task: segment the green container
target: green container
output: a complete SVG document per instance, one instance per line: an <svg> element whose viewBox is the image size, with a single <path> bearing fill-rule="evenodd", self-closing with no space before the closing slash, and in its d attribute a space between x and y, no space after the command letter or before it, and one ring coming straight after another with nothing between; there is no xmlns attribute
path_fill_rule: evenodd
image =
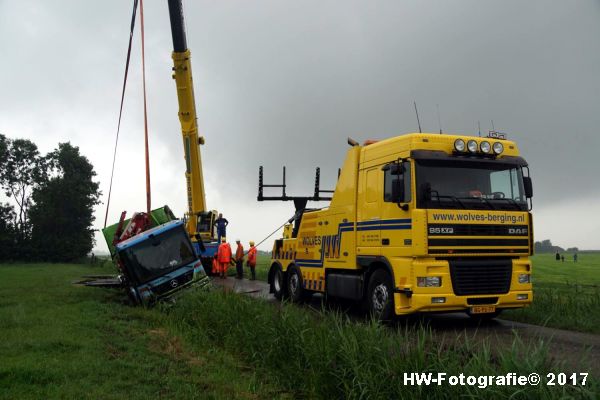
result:
<svg viewBox="0 0 600 400"><path fill-rule="evenodd" d="M151 227L154 227L176 219L177 219L169 207L166 205L162 207L151 211L151 220L152 222ZM119 224L118 222L101 230L104 237L110 252L112 258L115 256L115 247L113 244L113 240ZM130 219L126 219L123 224L123 229L129 223Z"/></svg>

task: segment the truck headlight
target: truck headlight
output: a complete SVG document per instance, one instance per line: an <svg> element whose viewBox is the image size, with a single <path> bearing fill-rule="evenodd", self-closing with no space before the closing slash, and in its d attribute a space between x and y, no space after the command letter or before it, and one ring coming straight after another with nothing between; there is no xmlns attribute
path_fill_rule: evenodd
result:
<svg viewBox="0 0 600 400"><path fill-rule="evenodd" d="M480 150L484 153L489 154L491 150L491 146L489 142L485 141L484 141L480 143Z"/></svg>
<svg viewBox="0 0 600 400"><path fill-rule="evenodd" d="M478 146L476 141L474 140L469 140L467 143L467 147L470 153L476 153L478 149Z"/></svg>
<svg viewBox="0 0 600 400"><path fill-rule="evenodd" d="M417 286L420 287L441 287L441 281L442 281L441 277L437 276L432 276L434 277L417 277Z"/></svg>
<svg viewBox="0 0 600 400"><path fill-rule="evenodd" d="M493 145L493 149L494 153L498 155L502 153L504 149L504 148L503 144L499 142L495 142Z"/></svg>
<svg viewBox="0 0 600 400"><path fill-rule="evenodd" d="M454 147L456 151L460 152L464 152L465 150L465 144L464 140L460 139L457 139L454 143Z"/></svg>
<svg viewBox="0 0 600 400"><path fill-rule="evenodd" d="M518 277L518 282L521 284L527 284L531 282L530 275L531 274L519 274Z"/></svg>

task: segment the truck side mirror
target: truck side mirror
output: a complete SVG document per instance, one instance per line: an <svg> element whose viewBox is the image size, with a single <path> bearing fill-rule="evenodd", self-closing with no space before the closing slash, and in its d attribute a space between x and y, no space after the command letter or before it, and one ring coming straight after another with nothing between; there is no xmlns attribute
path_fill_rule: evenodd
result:
<svg viewBox="0 0 600 400"><path fill-rule="evenodd" d="M421 195L424 201L430 201L432 198L432 193L431 184L428 182L427 182L420 185Z"/></svg>
<svg viewBox="0 0 600 400"><path fill-rule="evenodd" d="M394 163L393 165L392 163L390 170L390 174L395 176L402 175L403 173L403 165L399 163Z"/></svg>
<svg viewBox="0 0 600 400"><path fill-rule="evenodd" d="M403 202L405 196L404 195L404 180L402 174L398 177L393 179L392 182L391 193L391 197L390 201L397 203L399 203Z"/></svg>
<svg viewBox="0 0 600 400"><path fill-rule="evenodd" d="M403 171L403 165L397 162L393 163L387 164L382 167L381 170L387 172L388 170L390 175L396 175L394 176L402 175Z"/></svg>
<svg viewBox="0 0 600 400"><path fill-rule="evenodd" d="M526 176L528 177L523 177L523 179L525 195L528 198L532 198L533 194L532 184L532 180L531 177Z"/></svg>
<svg viewBox="0 0 600 400"><path fill-rule="evenodd" d="M384 201L396 203L402 210L407 211L409 208L408 204L401 204L410 201L410 191L407 195L405 186L407 178L410 183L410 173L406 166L405 167L406 162L397 161L385 165L381 168L385 173L385 186Z"/></svg>

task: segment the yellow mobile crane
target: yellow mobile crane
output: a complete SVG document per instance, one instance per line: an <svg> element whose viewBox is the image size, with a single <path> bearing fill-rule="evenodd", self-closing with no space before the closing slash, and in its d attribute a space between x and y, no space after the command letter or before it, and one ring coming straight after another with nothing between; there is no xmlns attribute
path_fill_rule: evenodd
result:
<svg viewBox="0 0 600 400"><path fill-rule="evenodd" d="M295 225L286 225L281 239L275 240L268 280L276 298L288 297L297 302L307 295L317 293L359 301L381 319L418 312L466 311L472 317L495 317L502 309L524 307L532 303L531 264L529 257L533 252L531 203L532 185L527 163L520 155L516 143L495 132L485 138L468 136L412 133L362 145L352 140L328 208L314 210L306 208L307 201L328 199L320 196L318 168L314 196L304 197L286 196L285 171L283 185L263 185L262 166L259 170L259 200L293 200L296 206ZM283 187L283 196L264 196L263 187Z"/></svg>
<svg viewBox="0 0 600 400"><path fill-rule="evenodd" d="M208 271L210 269L210 260L214 255L218 246L215 235L215 221L218 214L216 210L207 210L206 203L200 149L200 145L204 144L204 138L198 135L198 131L190 54L187 44L183 13L181 0L168 0L173 47L172 59L174 63L172 76L176 83L179 108L178 114L181 125L186 165L185 178L186 176L188 210L186 214L186 229L192 240L197 252L203 259L203 263Z"/></svg>

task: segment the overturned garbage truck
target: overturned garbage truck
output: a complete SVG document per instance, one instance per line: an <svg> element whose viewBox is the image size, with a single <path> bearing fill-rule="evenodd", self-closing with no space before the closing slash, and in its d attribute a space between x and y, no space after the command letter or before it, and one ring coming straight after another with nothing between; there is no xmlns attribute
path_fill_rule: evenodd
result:
<svg viewBox="0 0 600 400"><path fill-rule="evenodd" d="M157 301L193 284L204 286L208 284L208 278L205 273L200 260L185 229L184 222L175 218L169 208L167 206L152 211L149 216L145 213L137 213L129 220L124 220L124 212L119 223L105 228L103 233L114 261L119 268L120 274L117 278L119 286L124 287L131 302L137 305L150 305Z"/></svg>

